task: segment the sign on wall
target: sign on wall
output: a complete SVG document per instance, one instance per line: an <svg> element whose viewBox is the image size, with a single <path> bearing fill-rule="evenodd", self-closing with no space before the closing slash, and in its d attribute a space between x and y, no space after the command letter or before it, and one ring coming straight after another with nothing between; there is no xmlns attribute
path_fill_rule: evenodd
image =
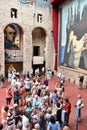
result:
<svg viewBox="0 0 87 130"><path fill-rule="evenodd" d="M40 56L34 56L33 59L33 65L39 64L43 64L44 58Z"/></svg>

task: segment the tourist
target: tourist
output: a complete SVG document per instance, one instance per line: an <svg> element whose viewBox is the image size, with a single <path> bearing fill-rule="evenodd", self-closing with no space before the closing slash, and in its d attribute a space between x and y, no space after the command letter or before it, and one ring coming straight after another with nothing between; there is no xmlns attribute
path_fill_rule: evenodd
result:
<svg viewBox="0 0 87 130"><path fill-rule="evenodd" d="M47 122L46 121L44 112L40 112L39 116L38 123L40 126L40 130L47 130Z"/></svg>
<svg viewBox="0 0 87 130"><path fill-rule="evenodd" d="M70 130L70 127L69 126L65 126L64 125L63 130Z"/></svg>
<svg viewBox="0 0 87 130"><path fill-rule="evenodd" d="M49 81L46 76L44 80L44 84L47 88L48 86Z"/></svg>
<svg viewBox="0 0 87 130"><path fill-rule="evenodd" d="M20 92L18 88L18 86L15 86L14 90L13 91L13 95L14 105L16 102L19 106L19 101L21 98Z"/></svg>
<svg viewBox="0 0 87 130"><path fill-rule="evenodd" d="M48 124L50 120L50 118L52 115L52 108L50 107L49 106L46 112L45 117Z"/></svg>
<svg viewBox="0 0 87 130"><path fill-rule="evenodd" d="M40 100L38 96L39 95L35 95L33 99L32 105L36 107L38 110L38 108L40 104Z"/></svg>
<svg viewBox="0 0 87 130"><path fill-rule="evenodd" d="M83 86L84 77L83 74L80 74L79 79L79 88L81 89Z"/></svg>
<svg viewBox="0 0 87 130"><path fill-rule="evenodd" d="M2 74L0 80L0 86L1 88L5 87L5 78Z"/></svg>
<svg viewBox="0 0 87 130"><path fill-rule="evenodd" d="M20 88L20 91L19 89L21 98L20 100L21 104L19 105L23 106L24 106L24 105L26 102L25 97L26 99L26 90L24 85L23 84Z"/></svg>
<svg viewBox="0 0 87 130"><path fill-rule="evenodd" d="M4 128L4 127L2 123L0 123L0 130L6 130L2 128Z"/></svg>
<svg viewBox="0 0 87 130"><path fill-rule="evenodd" d="M13 96L12 92L13 94L12 89L10 86L7 88L6 89L6 104L9 105L11 104L11 101Z"/></svg>
<svg viewBox="0 0 87 130"><path fill-rule="evenodd" d="M75 107L78 109L78 118L77 116L79 122L80 120L81 122L81 108L83 108L84 107L83 102L82 96L80 95L77 96L78 99L77 99Z"/></svg>
<svg viewBox="0 0 87 130"><path fill-rule="evenodd" d="M64 108L63 109L65 110L66 114L65 115L64 126L67 125L68 127L69 123L69 119L71 111L71 103L70 103L68 98L65 98L64 101Z"/></svg>
<svg viewBox="0 0 87 130"><path fill-rule="evenodd" d="M19 108L18 104L14 104L14 113L15 125L16 129L18 127L18 123L21 122L22 122L22 120L21 116L22 112Z"/></svg>
<svg viewBox="0 0 87 130"><path fill-rule="evenodd" d="M52 95L52 101L53 107L55 107L57 103L58 99L57 89L56 91L55 89Z"/></svg>
<svg viewBox="0 0 87 130"><path fill-rule="evenodd" d="M35 130L40 130L40 126L39 123L36 123L34 127L35 127Z"/></svg>
<svg viewBox="0 0 87 130"><path fill-rule="evenodd" d="M27 99L26 102L26 104L24 108L28 113L29 115L30 116L32 112L32 103L31 99Z"/></svg>
<svg viewBox="0 0 87 130"><path fill-rule="evenodd" d="M50 122L48 123L47 130L60 130L60 125L58 121L56 121L56 119L54 115L52 115L50 119Z"/></svg>
<svg viewBox="0 0 87 130"><path fill-rule="evenodd" d="M60 106L60 103L58 101L57 106L56 117L57 121L61 124L62 122L61 118L62 110Z"/></svg>
<svg viewBox="0 0 87 130"><path fill-rule="evenodd" d="M28 112L24 110L23 112L22 121L22 127L23 125L22 129L25 130L30 130L30 125L29 121Z"/></svg>
<svg viewBox="0 0 87 130"><path fill-rule="evenodd" d="M24 81L24 83L26 91L26 95L27 97L31 89L31 85L29 77L28 79L27 77Z"/></svg>
<svg viewBox="0 0 87 130"><path fill-rule="evenodd" d="M11 86L13 89L16 83L16 77L14 76L11 81Z"/></svg>
<svg viewBox="0 0 87 130"><path fill-rule="evenodd" d="M14 108L13 107L9 107L9 108L7 116L7 130L15 130L15 122L13 112Z"/></svg>
<svg viewBox="0 0 87 130"><path fill-rule="evenodd" d="M2 106L1 111L1 120L4 130L7 130L7 126L6 128L7 122L7 116L9 108L8 106Z"/></svg>

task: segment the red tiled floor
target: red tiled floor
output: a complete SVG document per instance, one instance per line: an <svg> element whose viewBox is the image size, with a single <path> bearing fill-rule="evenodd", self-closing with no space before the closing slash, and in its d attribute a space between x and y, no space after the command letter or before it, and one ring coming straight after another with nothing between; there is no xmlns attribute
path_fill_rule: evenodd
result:
<svg viewBox="0 0 87 130"><path fill-rule="evenodd" d="M86 107L82 108L82 121L78 123L78 130L87 130L87 127L85 126L87 123L87 89L81 89L83 90L78 89L78 86L72 83L69 83L67 80L65 83L65 92L64 96L66 97L66 96L68 97L70 101L72 106L70 118L70 124L69 122L71 130L76 130L76 123L75 119L76 121L75 110L75 106L74 108L75 104L75 103L77 99L77 95L80 94L81 94L84 100L84 104L85 106ZM5 89L7 88L2 88L4 89L0 89L0 109L1 111L1 107L5 104ZM54 76L49 80L49 86L51 91L53 91L56 83L57 82L57 78L58 77ZM6 85L7 87L7 84Z"/></svg>
<svg viewBox="0 0 87 130"><path fill-rule="evenodd" d="M70 101L72 106L70 117L70 124L69 122L71 130L76 130L76 120L75 122L76 118L75 111L75 106L74 108L75 104L75 103L77 99L77 95L80 95L78 94L82 95L85 107L83 108L82 109L82 121L78 123L78 130L87 130L87 127L85 126L87 123L87 89L80 89L79 90L78 85L76 85L67 81L65 83L65 92L64 96L69 98ZM54 87L57 81L57 77L53 77L53 79L50 79L49 85L51 90L53 90Z"/></svg>

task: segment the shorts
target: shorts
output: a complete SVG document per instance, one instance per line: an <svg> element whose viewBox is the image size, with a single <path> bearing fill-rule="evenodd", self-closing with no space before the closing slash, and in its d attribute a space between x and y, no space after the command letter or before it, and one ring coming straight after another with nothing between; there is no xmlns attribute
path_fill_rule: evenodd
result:
<svg viewBox="0 0 87 130"><path fill-rule="evenodd" d="M26 89L26 92L30 92L30 89Z"/></svg>

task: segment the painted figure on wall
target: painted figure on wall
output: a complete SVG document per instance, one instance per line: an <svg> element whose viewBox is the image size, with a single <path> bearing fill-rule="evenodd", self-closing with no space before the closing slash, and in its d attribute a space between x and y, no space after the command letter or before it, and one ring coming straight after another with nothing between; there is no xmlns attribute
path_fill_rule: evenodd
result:
<svg viewBox="0 0 87 130"><path fill-rule="evenodd" d="M73 68L78 68L79 67L79 63L82 49L83 49L84 37L84 36L79 40L77 40L77 37L74 33L74 31L71 31L69 37L69 41L67 51L68 54L69 52L69 60L68 65Z"/></svg>
<svg viewBox="0 0 87 130"><path fill-rule="evenodd" d="M87 21L87 13L85 13L82 18L79 22L79 23L75 25L75 26L71 28L69 32L70 32L69 35L68 43L67 47L66 52L68 56L68 58L67 62L65 61L67 63L67 67L68 66L75 69L81 68L82 69L87 69L87 24L85 24L85 21ZM87 9L86 7L85 12Z"/></svg>
<svg viewBox="0 0 87 130"><path fill-rule="evenodd" d="M65 8L62 12L62 20L64 20L65 22L61 22L63 23L61 25L63 30L61 30L62 34L61 32L61 49L59 50L61 50L60 54L61 52L60 59L60 65L64 65L63 66L79 70L80 69L82 69L87 70L87 21L86 23L87 19L87 1L79 1L79 2L74 0L73 4L70 5L70 9L68 4L67 8L66 6ZM67 17L66 21L65 20L66 13L64 12L67 12ZM66 27L65 30L64 32L64 27ZM76 5L77 3L77 7L76 9ZM66 40L66 41L63 40L67 39ZM77 8L77 12L76 10ZM79 3L80 2L82 3ZM66 26L65 24L66 23Z"/></svg>
<svg viewBox="0 0 87 130"><path fill-rule="evenodd" d="M4 38L5 42L4 43L5 49L19 49L19 48L18 44L15 43L20 41L18 40L19 41L16 40L17 34L17 29L15 25L16 24L10 24L8 25L7 25L4 31Z"/></svg>
<svg viewBox="0 0 87 130"><path fill-rule="evenodd" d="M85 37L86 33L85 36L83 33L83 35L79 40L77 37L74 32L75 31L71 31L69 37L69 41L67 49L67 52L69 55L68 65L71 67L76 69L79 68L80 60L82 51L86 49Z"/></svg>

